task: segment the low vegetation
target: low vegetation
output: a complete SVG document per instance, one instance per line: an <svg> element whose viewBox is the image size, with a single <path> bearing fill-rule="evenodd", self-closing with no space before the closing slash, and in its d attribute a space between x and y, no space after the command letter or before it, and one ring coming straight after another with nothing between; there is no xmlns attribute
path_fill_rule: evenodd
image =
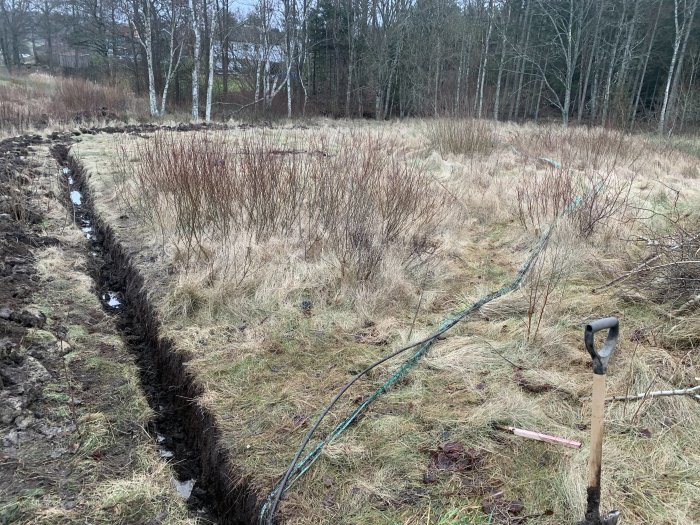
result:
<svg viewBox="0 0 700 525"><path fill-rule="evenodd" d="M426 126L426 135L430 142L431 147L443 155L453 154L458 155L486 154L491 152L497 144L492 124L485 120L467 119L456 119L437 119L430 121Z"/></svg>
<svg viewBox="0 0 700 525"><path fill-rule="evenodd" d="M318 411L356 372L404 342L422 337L457 310L509 282L545 232L556 222L546 247L519 289L486 306L439 341L416 367L327 448L312 469L296 483L282 503L280 518L289 523L515 523L527 514L533 523L552 524L573 521L583 516L592 366L582 344L582 322L612 314L621 318L622 336L608 376L610 395L690 386L699 372L689 350L698 339L695 302L672 320L661 310L683 306L696 295L692 238L700 189L694 176L699 159L642 137L629 137L610 131L509 124L489 125L488 146L441 146L438 128L471 130L485 123L338 124L320 121L303 131L290 127L186 135L158 134L125 139L116 154L108 137L85 137L75 150L90 172L97 210L112 225L144 275L169 337L192 357L188 365L206 390L200 401L219 416L225 444L245 478L263 499L283 472ZM685 395L607 404L602 506L620 508L628 522L664 524L693 521L700 504L694 485L700 458L694 445L700 415L696 401ZM389 361L361 380L338 404L320 430L326 433L389 377L397 365ZM583 441L582 450L570 450L501 433L494 427L505 424ZM638 272L635 278L603 286L682 239L689 249L671 250L659 264L675 263L663 272ZM677 298L659 293L680 276L687 292ZM687 217L676 224L661 217Z"/></svg>
<svg viewBox="0 0 700 525"><path fill-rule="evenodd" d="M65 78L39 74L25 76L16 76L0 77L0 135L12 135L53 126L71 125L118 120L125 120L143 114L142 101L127 90L78 78Z"/></svg>
<svg viewBox="0 0 700 525"><path fill-rule="evenodd" d="M194 266L209 265L212 281L240 284L250 272L257 272L270 251L284 243L285 249L307 261L318 260L322 254L336 270L339 278L359 282L376 279L388 263L398 270L415 271L439 248L442 221L450 206L444 190L433 181L419 163L400 158L396 144L377 133L365 132L352 133L331 143L323 134L312 134L303 141L276 133L245 135L232 140L218 133L195 133L185 135L161 131L122 154L120 179L125 182L121 193L129 207L139 216L156 226L165 249L167 244L177 252L176 259L186 271ZM139 161L133 164L131 154Z"/></svg>

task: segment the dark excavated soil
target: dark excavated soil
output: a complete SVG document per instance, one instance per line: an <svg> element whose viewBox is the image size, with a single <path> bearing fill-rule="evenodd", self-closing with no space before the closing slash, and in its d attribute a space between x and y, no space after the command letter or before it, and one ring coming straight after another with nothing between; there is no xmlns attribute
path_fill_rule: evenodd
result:
<svg viewBox="0 0 700 525"><path fill-rule="evenodd" d="M60 143L52 146L52 153L59 164L67 169L65 205L73 207L76 222L82 228L91 228L90 248L95 262L93 275L107 309L107 299L117 297L120 303L115 310L124 339L136 357L140 369L142 387L157 415L151 430L166 450L173 453L172 461L180 480L196 479L195 489L188 503L192 509L214 522L224 524L253 523L257 514L258 499L237 472L220 442L221 438L214 416L195 401L203 392L196 379L189 374L185 366L188 356L177 350L172 342L160 337L158 317L148 300L142 277L115 237L111 228L95 215L91 197L82 165L69 153L68 136L64 134L54 137ZM137 133L155 131L149 125L100 130L106 132ZM71 190L81 192L81 205L74 205L68 196ZM185 131L202 128L202 126L185 125L174 129ZM67 186L68 175L74 182L72 188Z"/></svg>

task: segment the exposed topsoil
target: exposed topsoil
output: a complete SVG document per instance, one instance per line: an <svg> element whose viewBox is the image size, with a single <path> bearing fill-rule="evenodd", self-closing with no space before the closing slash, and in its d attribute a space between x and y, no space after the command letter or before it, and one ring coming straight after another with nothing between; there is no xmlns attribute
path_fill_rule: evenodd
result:
<svg viewBox="0 0 700 525"><path fill-rule="evenodd" d="M146 431L153 416L139 387L138 372L110 312L99 301L87 270L92 266L84 236L67 215L59 200L62 191L44 140L38 136L25 136L0 142L0 308L0 523L143 523L189 523L193 521L176 489L175 478L169 465L160 457L154 440Z"/></svg>

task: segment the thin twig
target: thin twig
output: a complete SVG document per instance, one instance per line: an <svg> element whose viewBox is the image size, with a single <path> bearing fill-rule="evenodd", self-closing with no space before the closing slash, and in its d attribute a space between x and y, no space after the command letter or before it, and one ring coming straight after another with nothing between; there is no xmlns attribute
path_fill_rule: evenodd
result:
<svg viewBox="0 0 700 525"><path fill-rule="evenodd" d="M407 339L408 340L410 340L412 335L415 324L422 302L424 292L425 291L421 289L419 299L413 318Z"/></svg>
<svg viewBox="0 0 700 525"><path fill-rule="evenodd" d="M630 360L629 372L630 380L627 384L626 393L625 391L625 396L628 396L631 386L634 381L633 366L634 361L635 363L635 357L640 344L638 341L634 350ZM627 417L626 416L626 404L623 408L623 418Z"/></svg>
<svg viewBox="0 0 700 525"><path fill-rule="evenodd" d="M693 393L700 391L700 385L695 386L682 389L662 390L640 393L634 395L616 396L607 398L606 401L627 401L642 400L649 398L667 396L675 396L690 395L695 398L700 399L700 395Z"/></svg>
<svg viewBox="0 0 700 525"><path fill-rule="evenodd" d="M659 375L660 371L657 371L657 372L654 377L650 382L643 396L642 401L637 408L630 421L634 421L645 401L652 387Z"/></svg>

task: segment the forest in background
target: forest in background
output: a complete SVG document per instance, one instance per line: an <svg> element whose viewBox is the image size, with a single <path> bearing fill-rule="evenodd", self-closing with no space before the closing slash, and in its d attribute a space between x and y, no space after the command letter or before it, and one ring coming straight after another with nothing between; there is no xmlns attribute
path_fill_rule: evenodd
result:
<svg viewBox="0 0 700 525"><path fill-rule="evenodd" d="M39 69L59 74L85 77L105 84L125 86L148 99L150 115L159 117L170 111L188 111L194 119L229 118L243 111L291 116L318 115L380 119L431 116L462 116L500 120L560 120L564 126L576 123L658 131L663 134L694 131L700 123L700 25L697 14L698 0L252 0L248 3L224 0L0 0L0 48L6 68L11 72Z"/></svg>

